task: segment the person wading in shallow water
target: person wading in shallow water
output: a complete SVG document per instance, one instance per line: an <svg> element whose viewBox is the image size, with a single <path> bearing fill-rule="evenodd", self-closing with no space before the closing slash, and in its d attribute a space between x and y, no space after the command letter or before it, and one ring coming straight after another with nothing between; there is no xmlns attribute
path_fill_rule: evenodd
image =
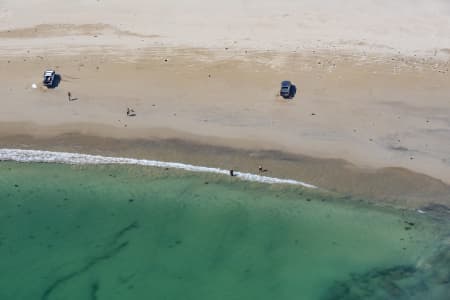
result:
<svg viewBox="0 0 450 300"><path fill-rule="evenodd" d="M234 175L234 170L232 169L230 169L229 173L231 174L229 175L233 177Z"/></svg>

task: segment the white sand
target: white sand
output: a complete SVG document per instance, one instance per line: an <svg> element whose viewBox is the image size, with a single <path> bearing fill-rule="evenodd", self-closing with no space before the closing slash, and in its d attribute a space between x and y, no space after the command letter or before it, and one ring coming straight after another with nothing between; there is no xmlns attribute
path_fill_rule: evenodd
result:
<svg viewBox="0 0 450 300"><path fill-rule="evenodd" d="M144 35L128 41L122 33L120 39L116 31L109 35L105 33L96 39L85 39L77 38L76 43L81 44L101 45L110 44L123 47L164 46L217 48L230 47L245 49L254 49L282 51L322 49L354 51L377 53L398 53L410 55L433 56L444 58L450 54L450 0L349 0L345 1L317 0L182 0L152 0L148 1L136 0L81 0L77 1L65 0L2 0L0 4L0 30L7 30L30 27L42 24L108 24L121 31ZM0 39L0 44L3 48L17 46L17 48L31 46L40 47L61 46L61 40L46 40L45 35L40 37L40 42L29 43ZM74 45L74 39L65 39L64 45Z"/></svg>

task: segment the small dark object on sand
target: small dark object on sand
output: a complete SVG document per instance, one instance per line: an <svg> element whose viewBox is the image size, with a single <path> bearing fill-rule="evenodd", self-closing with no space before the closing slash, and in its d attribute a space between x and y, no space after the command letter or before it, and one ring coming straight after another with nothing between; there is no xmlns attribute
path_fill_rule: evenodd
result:
<svg viewBox="0 0 450 300"><path fill-rule="evenodd" d="M129 108L127 108L127 116L133 117L137 115L136 114L134 110Z"/></svg>
<svg viewBox="0 0 450 300"><path fill-rule="evenodd" d="M260 165L259 165L258 169L260 173L263 173L268 171L269 170L265 169Z"/></svg>

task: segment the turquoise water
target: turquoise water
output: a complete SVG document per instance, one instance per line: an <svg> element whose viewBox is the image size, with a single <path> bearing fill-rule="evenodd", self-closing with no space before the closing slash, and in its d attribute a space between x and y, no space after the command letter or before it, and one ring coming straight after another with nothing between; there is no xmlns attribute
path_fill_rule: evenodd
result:
<svg viewBox="0 0 450 300"><path fill-rule="evenodd" d="M242 182L229 177L129 166L74 166L51 164L23 164L3 161L0 166L0 299L325 299L449 299L450 259L448 244L449 227L417 213L376 208L363 203L345 203L329 194L293 187Z"/></svg>

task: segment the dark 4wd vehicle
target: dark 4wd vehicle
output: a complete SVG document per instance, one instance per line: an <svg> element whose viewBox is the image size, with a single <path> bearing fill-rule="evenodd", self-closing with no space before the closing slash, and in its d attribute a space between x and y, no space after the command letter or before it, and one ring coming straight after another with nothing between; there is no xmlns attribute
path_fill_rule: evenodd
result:
<svg viewBox="0 0 450 300"><path fill-rule="evenodd" d="M282 81L281 83L280 96L281 96L286 99L290 99L294 97L296 92L296 87L289 81Z"/></svg>
<svg viewBox="0 0 450 300"><path fill-rule="evenodd" d="M55 72L54 70L48 70L44 72L43 79L43 84L48 87L53 87L56 73Z"/></svg>

